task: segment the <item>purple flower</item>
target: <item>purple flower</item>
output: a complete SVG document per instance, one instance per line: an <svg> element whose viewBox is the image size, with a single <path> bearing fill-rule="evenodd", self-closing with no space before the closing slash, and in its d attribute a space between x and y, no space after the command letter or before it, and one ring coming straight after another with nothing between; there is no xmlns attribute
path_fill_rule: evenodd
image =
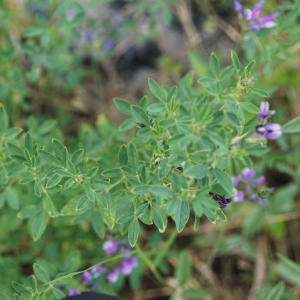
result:
<svg viewBox="0 0 300 300"><path fill-rule="evenodd" d="M263 126L257 128L257 132L259 137L268 139L273 140L277 139L278 138L282 135L282 129L281 125L274 123L270 123Z"/></svg>
<svg viewBox="0 0 300 300"><path fill-rule="evenodd" d="M93 276L91 275L89 271L84 271L86 272L83 272L81 276L82 276L83 282L85 284L91 281L92 279L93 281Z"/></svg>
<svg viewBox="0 0 300 300"><path fill-rule="evenodd" d="M80 295L81 294L79 290L71 289L69 292L68 296L70 297L76 295Z"/></svg>
<svg viewBox="0 0 300 300"><path fill-rule="evenodd" d="M252 194L248 196L248 199L252 201L256 199L257 198L257 194Z"/></svg>
<svg viewBox="0 0 300 300"><path fill-rule="evenodd" d="M106 241L103 245L103 250L105 250L106 254L109 255L113 254L113 253L117 252L118 245L124 243L124 241L122 240L118 241L114 241L114 240L111 236L107 237L109 238L108 241Z"/></svg>
<svg viewBox="0 0 300 300"><path fill-rule="evenodd" d="M245 167L239 176L241 176L243 180L247 181L256 176L256 174L255 170L251 170L249 169L251 168L247 167L246 168Z"/></svg>
<svg viewBox="0 0 300 300"><path fill-rule="evenodd" d="M86 42L89 43L91 43L93 40L93 35L91 31L89 31L88 33L87 31L85 38L86 38Z"/></svg>
<svg viewBox="0 0 300 300"><path fill-rule="evenodd" d="M260 20L258 24L251 25L249 28L252 30L257 31L258 31L262 28L271 28L276 26L276 23L272 20L275 19L277 16L278 18L279 13L277 12L276 11L273 15L269 15L265 16Z"/></svg>
<svg viewBox="0 0 300 300"><path fill-rule="evenodd" d="M243 202L244 200L244 192L242 191L237 191L235 195L234 200L236 202Z"/></svg>
<svg viewBox="0 0 300 300"><path fill-rule="evenodd" d="M57 285L56 288L61 291L63 291L63 286L61 285Z"/></svg>
<svg viewBox="0 0 300 300"><path fill-rule="evenodd" d="M262 102L260 105L260 112L258 116L259 120L259 122L264 123L268 118L276 113L275 111L269 111L270 106L268 102Z"/></svg>
<svg viewBox="0 0 300 300"><path fill-rule="evenodd" d="M262 176L258 178L254 180L253 179L252 186L257 186L265 181L265 176Z"/></svg>
<svg viewBox="0 0 300 300"><path fill-rule="evenodd" d="M224 196L216 195L213 198L216 200L218 200L218 202L221 208L224 208L228 206L225 204L229 204L232 200L231 198L226 199Z"/></svg>
<svg viewBox="0 0 300 300"><path fill-rule="evenodd" d="M269 202L266 200L258 199L256 202L259 204L266 204Z"/></svg>
<svg viewBox="0 0 300 300"><path fill-rule="evenodd" d="M133 249L130 245L126 247L122 247L119 252L121 254L123 254L131 251Z"/></svg>
<svg viewBox="0 0 300 300"><path fill-rule="evenodd" d="M127 256L126 256L125 260L121 262L119 267L121 271L124 275L129 275L133 272L131 271L138 266L138 263L137 258L129 255Z"/></svg>
<svg viewBox="0 0 300 300"><path fill-rule="evenodd" d="M106 42L103 47L105 49L103 50L108 50L112 48L115 44L115 41L114 40L110 40Z"/></svg>
<svg viewBox="0 0 300 300"><path fill-rule="evenodd" d="M120 274L120 271L117 269L113 270L110 270L108 274L107 279L110 283L114 283L117 282Z"/></svg>
<svg viewBox="0 0 300 300"><path fill-rule="evenodd" d="M232 177L232 181L235 188L238 188L238 183L239 185L240 180L234 177Z"/></svg>
<svg viewBox="0 0 300 300"><path fill-rule="evenodd" d="M93 267L91 270L92 273L94 278L96 278L100 276L104 271L105 273L106 268L104 266L100 264L100 265Z"/></svg>
<svg viewBox="0 0 300 300"><path fill-rule="evenodd" d="M243 15L243 7L241 3L235 0L233 1L234 3L235 8L239 15Z"/></svg>

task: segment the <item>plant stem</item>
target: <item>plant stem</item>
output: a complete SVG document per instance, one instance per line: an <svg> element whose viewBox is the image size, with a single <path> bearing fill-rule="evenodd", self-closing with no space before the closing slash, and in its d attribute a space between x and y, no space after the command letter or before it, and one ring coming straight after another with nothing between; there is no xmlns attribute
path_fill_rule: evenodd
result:
<svg viewBox="0 0 300 300"><path fill-rule="evenodd" d="M174 242L178 234L177 228L174 228L173 232L170 235L162 248L155 257L154 262L154 266L157 267L158 263L162 260L166 253Z"/></svg>

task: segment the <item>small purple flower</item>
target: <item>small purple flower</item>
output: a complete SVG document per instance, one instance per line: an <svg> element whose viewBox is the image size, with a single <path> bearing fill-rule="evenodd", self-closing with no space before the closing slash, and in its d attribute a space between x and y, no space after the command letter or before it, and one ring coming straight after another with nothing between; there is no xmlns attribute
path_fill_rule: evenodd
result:
<svg viewBox="0 0 300 300"><path fill-rule="evenodd" d="M256 202L259 204L266 204L269 202L266 200L258 199Z"/></svg>
<svg viewBox="0 0 300 300"><path fill-rule="evenodd" d="M107 237L109 238L108 241L106 241L103 245L103 250L105 250L106 254L109 255L113 254L113 253L117 252L118 245L124 243L124 241L122 240L118 241L114 241L114 240L111 236Z"/></svg>
<svg viewBox="0 0 300 300"><path fill-rule="evenodd" d="M241 3L235 0L234 1L233 0L234 4L236 10L239 15L243 15L243 7Z"/></svg>
<svg viewBox="0 0 300 300"><path fill-rule="evenodd" d="M138 266L138 263L137 258L129 255L127 256L126 256L125 260L121 262L119 267L121 271L124 275L129 275L133 272L131 271Z"/></svg>
<svg viewBox="0 0 300 300"><path fill-rule="evenodd" d="M247 181L256 176L256 174L255 170L251 170L249 169L251 168L247 167L246 168L245 167L239 176L241 176L243 180Z"/></svg>
<svg viewBox="0 0 300 300"><path fill-rule="evenodd" d="M237 191L235 196L234 199L235 202L243 202L244 200L244 192L242 191Z"/></svg>
<svg viewBox="0 0 300 300"><path fill-rule="evenodd" d="M85 38L86 38L86 42L89 43L91 43L93 40L93 35L91 31L89 31L88 33L87 31Z"/></svg>
<svg viewBox="0 0 300 300"><path fill-rule="evenodd" d="M252 201L256 199L257 198L257 194L252 194L248 196L248 200L251 200Z"/></svg>
<svg viewBox="0 0 300 300"><path fill-rule="evenodd" d="M265 16L260 20L258 24L251 25L249 28L252 30L257 31L258 31L262 28L271 28L276 26L276 23L272 20L279 16L279 13L277 12L276 11L273 15L269 15Z"/></svg>
<svg viewBox="0 0 300 300"><path fill-rule="evenodd" d="M83 272L81 276L82 276L83 282L85 284L91 281L92 279L93 281L93 276L91 275L89 271L84 271L86 272Z"/></svg>
<svg viewBox="0 0 300 300"><path fill-rule="evenodd" d="M218 200L218 202L221 208L225 208L227 207L226 203L227 204L231 203L232 199L230 198L226 199L224 196L216 195L213 198L216 200Z"/></svg>
<svg viewBox="0 0 300 300"><path fill-rule="evenodd" d="M108 50L112 48L115 44L115 41L114 40L110 40L106 42L103 47L104 50Z"/></svg>
<svg viewBox="0 0 300 300"><path fill-rule="evenodd" d="M110 270L108 274L107 279L110 283L114 283L117 282L120 274L120 271L117 269L113 270Z"/></svg>
<svg viewBox="0 0 300 300"><path fill-rule="evenodd" d="M260 138L264 138L272 140L274 140L278 138L282 135L282 129L281 125L274 123L269 123L264 126L258 127L257 130L258 135Z"/></svg>
<svg viewBox="0 0 300 300"><path fill-rule="evenodd" d="M63 286L61 285L57 285L56 288L61 291L63 291Z"/></svg>
<svg viewBox="0 0 300 300"><path fill-rule="evenodd" d="M71 289L69 292L68 296L70 297L76 295L80 295L81 294L79 290Z"/></svg>
<svg viewBox="0 0 300 300"><path fill-rule="evenodd" d="M104 271L105 273L106 268L102 265L98 265L98 266L93 267L91 270L92 273L94 278L96 278L100 276Z"/></svg>
<svg viewBox="0 0 300 300"><path fill-rule="evenodd" d="M251 185L253 186L257 186L265 181L266 177L265 179L265 176L262 176L254 180L253 181Z"/></svg>
<svg viewBox="0 0 300 300"><path fill-rule="evenodd" d="M235 188L238 188L238 183L239 185L240 180L234 177L232 177L232 181Z"/></svg>
<svg viewBox="0 0 300 300"><path fill-rule="evenodd" d="M269 111L270 107L269 103L267 102L262 102L260 105L260 112L258 116L259 120L259 122L264 123L268 118L276 113L275 111Z"/></svg>
<svg viewBox="0 0 300 300"><path fill-rule="evenodd" d="M131 251L133 249L130 245L126 247L122 247L119 252L121 254L123 254Z"/></svg>

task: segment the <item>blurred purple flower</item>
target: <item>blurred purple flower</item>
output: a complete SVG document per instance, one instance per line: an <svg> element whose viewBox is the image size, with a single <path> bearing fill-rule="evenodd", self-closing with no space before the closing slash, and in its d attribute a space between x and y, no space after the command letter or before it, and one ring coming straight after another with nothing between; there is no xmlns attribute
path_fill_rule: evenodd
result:
<svg viewBox="0 0 300 300"><path fill-rule="evenodd" d="M61 285L57 285L56 288L61 291L63 290L63 286Z"/></svg>
<svg viewBox="0 0 300 300"><path fill-rule="evenodd" d="M88 33L87 31L85 38L86 38L86 42L89 43L91 43L93 40L93 35L91 31L89 31Z"/></svg>
<svg viewBox="0 0 300 300"><path fill-rule="evenodd" d="M124 241L123 240L115 241L114 240L112 237L113 236L109 236L107 241L103 244L103 250L107 253L105 254L110 255L116 252L117 252L118 245L124 243Z"/></svg>
<svg viewBox="0 0 300 300"><path fill-rule="evenodd" d="M108 50L112 48L115 44L115 41L114 40L110 40L106 42L103 47L104 50Z"/></svg>
<svg viewBox="0 0 300 300"><path fill-rule="evenodd" d="M91 270L92 273L94 278L96 278L100 276L104 271L105 273L106 268L104 266L100 264L100 265L93 267Z"/></svg>
<svg viewBox="0 0 300 300"><path fill-rule="evenodd" d="M271 116L275 114L277 112L273 111L269 111L270 107L269 103L266 101L267 102L262 102L260 105L260 112L258 116L259 120L259 122L263 123L264 122Z"/></svg>
<svg viewBox="0 0 300 300"><path fill-rule="evenodd" d="M243 202L244 200L244 192L242 191L237 191L235 195L234 200L236 202Z"/></svg>
<svg viewBox="0 0 300 300"><path fill-rule="evenodd" d="M232 177L232 181L235 188L238 188L238 185L240 181L238 178Z"/></svg>
<svg viewBox="0 0 300 300"><path fill-rule="evenodd" d="M126 259L121 262L119 267L121 271L124 275L129 275L133 272L131 271L138 266L138 263L137 258L129 255L124 258Z"/></svg>
<svg viewBox="0 0 300 300"><path fill-rule="evenodd" d="M241 3L235 0L233 1L234 3L235 8L239 15L243 15L243 7Z"/></svg>
<svg viewBox="0 0 300 300"><path fill-rule="evenodd" d="M216 200L218 200L218 202L221 208L224 208L228 206L225 204L228 204L232 202L232 199L230 198L226 199L224 196L216 195L213 198Z"/></svg>
<svg viewBox="0 0 300 300"><path fill-rule="evenodd" d="M120 274L120 271L117 269L113 270L110 270L108 274L107 279L110 283L114 283L117 282Z"/></svg>
<svg viewBox="0 0 300 300"><path fill-rule="evenodd" d="M247 181L256 176L256 172L255 170L251 170L249 169L251 168L247 167L243 169L240 175L238 175L238 178L242 179L246 181Z"/></svg>
<svg viewBox="0 0 300 300"><path fill-rule="evenodd" d="M248 200L251 200L252 201L257 199L257 194L252 194L248 196Z"/></svg>
<svg viewBox="0 0 300 300"><path fill-rule="evenodd" d="M259 204L266 204L269 202L266 200L258 199L257 202Z"/></svg>
<svg viewBox="0 0 300 300"><path fill-rule="evenodd" d="M258 127L256 131L257 131L258 135L260 138L264 138L272 140L274 140L278 138L282 135L282 129L281 125L274 123L269 123L264 126Z"/></svg>
<svg viewBox="0 0 300 300"><path fill-rule="evenodd" d="M81 276L82 276L83 282L85 284L91 281L92 279L93 281L93 276L91 275L89 271L84 271L86 272L83 272Z"/></svg>
<svg viewBox="0 0 300 300"><path fill-rule="evenodd" d="M76 295L80 295L81 294L79 290L71 289L69 292L68 296L70 297Z"/></svg>
<svg viewBox="0 0 300 300"><path fill-rule="evenodd" d="M257 186L265 181L265 176L262 176L254 180L253 181L251 184L253 186Z"/></svg>
<svg viewBox="0 0 300 300"><path fill-rule="evenodd" d="M249 28L252 30L257 31L261 29L262 28L271 28L277 25L276 24L273 20L280 14L277 12L272 15L268 15L260 19L259 23L250 26ZM255 5L254 6L252 10L250 9L246 9L245 14L245 18L248 22L252 22L257 20L259 17L262 7L266 1L267 0L261 0ZM233 0L235 8L239 15L243 15L243 7L241 3L235 0Z"/></svg>

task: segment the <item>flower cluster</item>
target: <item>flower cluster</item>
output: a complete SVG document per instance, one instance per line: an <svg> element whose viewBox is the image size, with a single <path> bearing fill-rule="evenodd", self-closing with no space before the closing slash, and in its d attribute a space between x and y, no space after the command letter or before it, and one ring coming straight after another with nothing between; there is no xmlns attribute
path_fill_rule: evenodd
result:
<svg viewBox="0 0 300 300"><path fill-rule="evenodd" d="M265 187L259 188L259 186L265 181L265 177L263 176L256 178L256 170L250 170L247 166L236 178L232 176L232 181L236 189L238 189L233 200L236 202L243 202L245 198L251 201L255 201L260 204L266 204L267 202L266 198L275 188L269 188Z"/></svg>
<svg viewBox="0 0 300 300"><path fill-rule="evenodd" d="M268 102L262 102L260 106L260 112L258 116L260 124L257 128L256 130L259 137L273 140L279 138L282 134L282 128L280 124L272 123L267 123L270 121L270 117L275 114L275 111L269 111L270 106Z"/></svg>
<svg viewBox="0 0 300 300"><path fill-rule="evenodd" d="M244 15L244 9L241 3L235 0L234 1L234 5L236 10L240 16L245 16L246 21L250 22L257 21L259 17L262 7L264 4L266 0L262 0L260 1L255 5L254 6L252 10L248 8L246 10ZM276 24L273 20L280 14L277 12L272 15L268 15L261 18L258 23L250 25L250 29L255 31L259 31L262 28L271 28L277 25Z"/></svg>
<svg viewBox="0 0 300 300"><path fill-rule="evenodd" d="M117 282L121 273L127 276L131 274L134 268L138 267L138 262L136 257L130 255L130 251L132 250L132 246L122 247L119 249L120 244L125 244L125 240L119 240L115 241L110 235L107 240L102 247L106 254L109 256L116 254L123 254L128 253L122 260L117 267L113 269L109 269L102 265L101 264L94 267L90 271L86 271L82 273L82 282L84 285L88 284L93 280L99 277L107 271L107 275L106 277L109 282L113 283ZM80 294L80 290L71 289L68 295L71 296ZM96 284L91 285L91 289L99 288Z"/></svg>

